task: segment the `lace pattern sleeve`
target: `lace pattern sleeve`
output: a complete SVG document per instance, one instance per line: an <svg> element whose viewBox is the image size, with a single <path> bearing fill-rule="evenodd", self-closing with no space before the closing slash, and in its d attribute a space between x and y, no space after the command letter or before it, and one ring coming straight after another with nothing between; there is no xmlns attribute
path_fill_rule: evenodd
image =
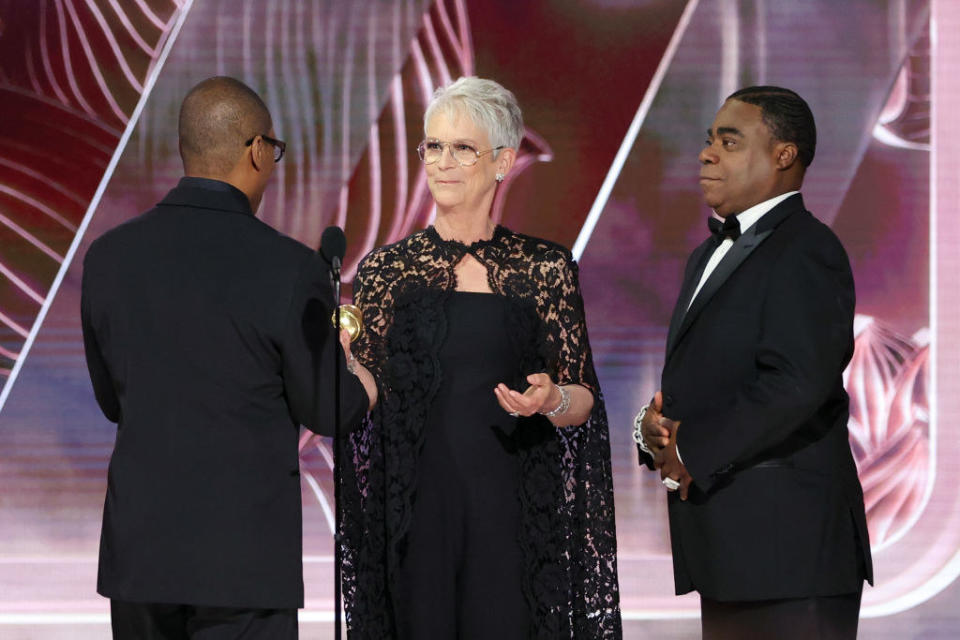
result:
<svg viewBox="0 0 960 640"><path fill-rule="evenodd" d="M545 335L546 347L549 353L548 360L552 361L557 384L579 384L587 388L596 395L598 386L588 339L583 301L579 284L578 265L567 250L549 249L540 263L533 266L540 283L538 298L539 313L546 328Z"/></svg>
<svg viewBox="0 0 960 640"><path fill-rule="evenodd" d="M390 261L384 252L374 252L361 262L354 283L354 304L360 308L363 314L364 332L351 350L360 362L371 371L378 380L382 377L382 365L386 358L385 336L390 323L391 296L388 286L389 282L386 263ZM398 265L393 264L391 269L396 270Z"/></svg>
<svg viewBox="0 0 960 640"><path fill-rule="evenodd" d="M539 638L622 638L616 559L616 540L608 425L603 398L593 365L578 274L578 265L565 247L526 236L514 235L505 249L507 256L496 275L506 295L519 299L534 299L539 325L536 342L541 366L560 384L579 384L592 391L596 400L589 420L584 425L549 429L554 436L541 447L531 449L525 454L522 496L529 518L522 539L528 544L527 553L531 555L531 591L536 594L547 593L554 579L546 569L559 559L571 581L568 602L558 604L546 597L535 598L543 607L538 612ZM541 498L547 491L534 480L555 473L561 487L557 502Z"/></svg>

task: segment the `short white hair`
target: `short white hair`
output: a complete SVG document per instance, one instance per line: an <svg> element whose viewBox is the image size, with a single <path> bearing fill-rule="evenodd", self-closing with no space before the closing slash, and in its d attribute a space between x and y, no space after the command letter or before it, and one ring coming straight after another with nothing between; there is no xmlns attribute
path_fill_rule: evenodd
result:
<svg viewBox="0 0 960 640"><path fill-rule="evenodd" d="M493 148L504 147L518 149L524 134L524 127L520 108L513 93L495 81L474 76L459 77L455 82L435 90L424 116L424 131L432 115L439 110L452 117L462 113L468 115L476 125L485 130Z"/></svg>

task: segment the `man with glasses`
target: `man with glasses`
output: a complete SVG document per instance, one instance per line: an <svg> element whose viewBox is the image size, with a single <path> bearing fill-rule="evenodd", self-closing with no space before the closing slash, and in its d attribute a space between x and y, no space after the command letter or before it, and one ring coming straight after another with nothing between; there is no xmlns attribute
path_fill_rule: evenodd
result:
<svg viewBox="0 0 960 640"><path fill-rule="evenodd" d="M329 432L336 342L329 320L333 303L327 267L311 249L282 235L254 217L269 179L286 146L274 136L270 114L257 94L238 80L219 76L199 83L185 97L179 117L179 147L186 175L155 208L104 234L92 244L85 258L81 307L87 362L97 400L107 418L119 425L109 469L99 561L98 593L110 598L114 638L127 638L297 638L297 608L303 606L301 507L298 450L299 424ZM340 354L343 425L356 425L375 400L376 389L368 372L360 366L352 376Z"/></svg>

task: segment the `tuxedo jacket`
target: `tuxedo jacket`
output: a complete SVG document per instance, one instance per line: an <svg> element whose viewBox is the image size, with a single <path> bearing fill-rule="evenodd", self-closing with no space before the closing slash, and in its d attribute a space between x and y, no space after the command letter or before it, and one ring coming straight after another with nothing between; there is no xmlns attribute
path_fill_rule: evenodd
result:
<svg viewBox="0 0 960 640"><path fill-rule="evenodd" d="M669 494L669 518L677 595L694 590L715 600L740 601L834 595L859 591L865 578L872 582L872 567L862 491L848 440L848 399L841 376L853 353L854 284L846 252L832 231L808 213L799 193L776 205L734 243L687 308L717 240L710 238L694 251L686 266L682 287L671 322L661 383L664 416L680 422L676 446L693 482L688 501L681 501L676 491Z"/></svg>
<svg viewBox="0 0 960 640"><path fill-rule="evenodd" d="M84 260L81 311L86 357L97 401L106 417L119 425L110 462L99 558L98 593L124 601L260 608L293 608L303 606L301 502L298 445L299 424L328 435L332 432L334 370L341 368L343 424L359 423L369 401L358 379L347 372L330 323L333 301L327 266L314 252L255 218L246 195L224 182L185 177L156 207L94 240Z"/></svg>

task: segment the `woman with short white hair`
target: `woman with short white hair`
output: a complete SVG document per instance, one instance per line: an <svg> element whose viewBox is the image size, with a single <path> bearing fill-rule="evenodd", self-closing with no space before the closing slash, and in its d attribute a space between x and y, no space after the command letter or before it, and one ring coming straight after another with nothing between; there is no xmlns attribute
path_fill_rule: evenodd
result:
<svg viewBox="0 0 960 640"><path fill-rule="evenodd" d="M490 212L498 186L513 168L524 132L522 114L513 94L493 81L468 76L436 91L425 113L424 139L417 148L436 207L435 224L392 245L375 250L362 261L354 285L355 303L362 309L367 330L355 346L356 358L376 375L381 401L361 430L352 435L344 497L344 580L350 638L442 639L617 638L621 633L607 420L589 346L576 264L567 248L515 232L493 223Z"/></svg>

